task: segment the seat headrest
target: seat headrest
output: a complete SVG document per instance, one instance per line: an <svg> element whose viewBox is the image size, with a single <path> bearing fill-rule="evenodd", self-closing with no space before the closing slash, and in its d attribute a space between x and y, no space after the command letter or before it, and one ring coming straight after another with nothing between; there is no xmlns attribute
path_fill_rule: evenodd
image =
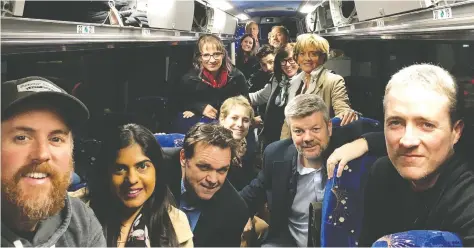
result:
<svg viewBox="0 0 474 248"><path fill-rule="evenodd" d="M389 243L391 247L462 247L462 239L456 234L451 232L434 230L409 230L411 231L402 232L386 235L379 239L373 243L372 247L387 247Z"/></svg>
<svg viewBox="0 0 474 248"><path fill-rule="evenodd" d="M181 149L181 147L163 147L162 150L163 148L163 153L165 157L169 157L170 158L176 156L177 156L177 153L178 155Z"/></svg>
<svg viewBox="0 0 474 248"><path fill-rule="evenodd" d="M165 147L182 147L185 135L183 134L175 133L172 133L168 134L156 134L154 135L159 144L164 148Z"/></svg>

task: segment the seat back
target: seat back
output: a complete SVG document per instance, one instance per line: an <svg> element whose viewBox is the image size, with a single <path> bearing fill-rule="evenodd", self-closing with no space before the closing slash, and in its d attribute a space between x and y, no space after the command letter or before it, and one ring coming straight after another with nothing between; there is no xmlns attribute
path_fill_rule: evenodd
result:
<svg viewBox="0 0 474 248"><path fill-rule="evenodd" d="M206 123L211 123L217 121L206 117L204 116L196 115L190 118L183 118L183 112L179 112L177 116L175 117L171 128L172 132L179 133L187 133L190 128L194 125L199 122Z"/></svg>
<svg viewBox="0 0 474 248"><path fill-rule="evenodd" d="M363 211L364 189L370 167L378 157L365 155L357 159L351 161L345 166L343 174L340 178L336 177L337 166L331 179L326 182L324 197L322 205L321 236L321 247L329 246L348 247L357 246L357 242L362 226ZM363 134L369 132L380 131L381 127L380 123L375 120L361 117L359 120L344 126L340 126L340 118L332 118L333 128L333 132L338 131L339 137L343 136L347 141L347 137L351 140L359 137Z"/></svg>
<svg viewBox="0 0 474 248"><path fill-rule="evenodd" d="M182 147L183 145L185 135L184 134L176 133L171 133L169 134L156 134L154 135L160 146L164 148L167 147L167 148L174 147Z"/></svg>
<svg viewBox="0 0 474 248"><path fill-rule="evenodd" d="M370 167L377 158L377 157L365 155L350 162L345 166L343 174L340 178L336 178L337 166L333 176L326 184L322 208L321 237L321 247L331 246L346 247L356 247L362 226L364 193L364 188Z"/></svg>
<svg viewBox="0 0 474 248"><path fill-rule="evenodd" d="M412 230L403 232L386 235L376 241L371 247L462 247L462 239L456 234L449 232L445 231L429 230Z"/></svg>

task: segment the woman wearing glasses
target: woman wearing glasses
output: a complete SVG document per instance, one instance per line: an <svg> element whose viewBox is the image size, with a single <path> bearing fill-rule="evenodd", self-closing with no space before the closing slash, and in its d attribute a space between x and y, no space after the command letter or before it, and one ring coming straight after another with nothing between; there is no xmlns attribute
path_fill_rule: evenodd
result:
<svg viewBox="0 0 474 248"><path fill-rule="evenodd" d="M218 115L218 110L224 100L230 97L241 95L248 97L248 90L244 75L236 68L232 64L222 41L217 36L210 34L205 34L199 38L195 50L193 63L194 67L191 71L182 77L179 87L180 101L182 105L183 115L184 118L196 118L196 121L190 124L198 122L202 115L215 121ZM182 130L183 133L188 130Z"/></svg>
<svg viewBox="0 0 474 248"><path fill-rule="evenodd" d="M264 127L260 135L263 141L263 149L269 144L280 139L281 130L284 120L284 108L288 100L288 90L290 87L290 81L300 71L298 65L294 59L293 52L296 43L289 43L277 51L274 62L274 75L271 84L267 84L264 88L254 93L249 94L253 106L267 103L264 115Z"/></svg>
<svg viewBox="0 0 474 248"><path fill-rule="evenodd" d="M331 117L335 116L342 119L341 126L358 119L356 112L351 109L349 100L344 80L341 76L332 73L328 70L324 68L323 64L327 61L329 52L329 44L327 40L320 36L315 34L303 34L298 36L295 46L294 53L294 58L298 64L302 72L294 77L291 82L291 86L289 90L289 100L300 94L316 94L322 97L331 112ZM281 139L291 137L289 129L285 122L282 128L282 132Z"/></svg>

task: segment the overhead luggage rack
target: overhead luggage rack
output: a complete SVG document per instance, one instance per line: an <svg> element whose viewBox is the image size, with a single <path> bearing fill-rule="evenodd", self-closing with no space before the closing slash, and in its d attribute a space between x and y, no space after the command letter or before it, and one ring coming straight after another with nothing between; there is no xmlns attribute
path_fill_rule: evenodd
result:
<svg viewBox="0 0 474 248"><path fill-rule="evenodd" d="M2 54L32 53L45 52L71 51L93 49L106 49L145 46L193 44L197 41L201 33L196 32L153 28L123 27L108 25L73 22L33 19L12 17L1 17L1 42ZM224 42L230 42L234 39L233 35L223 34L218 34Z"/></svg>
<svg viewBox="0 0 474 248"><path fill-rule="evenodd" d="M417 11L379 18L337 27L333 27L317 31L315 33L337 39L410 39L443 40L462 40L466 41L470 40L474 40L474 1L471 0L449 5L439 6Z"/></svg>

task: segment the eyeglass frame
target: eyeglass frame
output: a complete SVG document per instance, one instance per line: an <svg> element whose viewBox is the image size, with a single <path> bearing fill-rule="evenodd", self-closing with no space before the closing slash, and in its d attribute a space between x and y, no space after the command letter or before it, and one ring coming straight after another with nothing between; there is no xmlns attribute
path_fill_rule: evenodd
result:
<svg viewBox="0 0 474 248"><path fill-rule="evenodd" d="M291 57L287 59L283 59L280 61L280 65L282 66L286 66L287 64L292 65L296 64L296 60L292 57ZM291 61L293 62L290 62Z"/></svg>
<svg viewBox="0 0 474 248"><path fill-rule="evenodd" d="M208 61L212 58L211 57L215 59L213 60L218 60L223 58L224 54L223 52L216 52L218 53L208 54L202 54L201 52L200 56L204 61ZM205 56L209 56L208 60L207 58L206 60ZM220 56L218 58L214 57L216 56Z"/></svg>

